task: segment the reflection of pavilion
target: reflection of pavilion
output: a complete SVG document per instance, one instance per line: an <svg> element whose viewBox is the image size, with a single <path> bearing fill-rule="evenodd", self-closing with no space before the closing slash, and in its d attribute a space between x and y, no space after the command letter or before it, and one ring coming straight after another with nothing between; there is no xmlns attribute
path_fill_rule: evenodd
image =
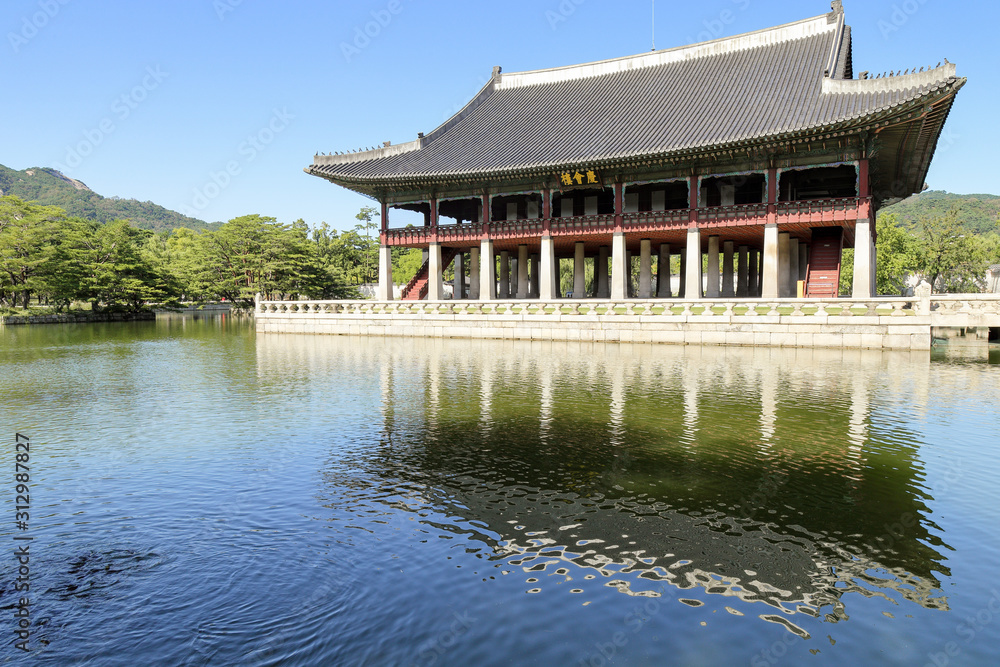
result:
<svg viewBox="0 0 1000 667"><path fill-rule="evenodd" d="M483 528L477 534L501 559L541 571L584 568L625 592L641 595L665 581L676 590L696 589L810 614L844 615L844 592L888 596L933 608L947 608L935 573L945 573L938 539L927 532L916 444L911 433L874 427L870 414L884 388L876 378L881 368L899 362L927 364L926 355L826 351L651 347L276 336L257 338L262 371L274 373L296 356L298 365L343 364L369 369L379 379L386 446L377 459L353 462L370 476L397 481L406 488L422 488L416 502Z"/></svg>

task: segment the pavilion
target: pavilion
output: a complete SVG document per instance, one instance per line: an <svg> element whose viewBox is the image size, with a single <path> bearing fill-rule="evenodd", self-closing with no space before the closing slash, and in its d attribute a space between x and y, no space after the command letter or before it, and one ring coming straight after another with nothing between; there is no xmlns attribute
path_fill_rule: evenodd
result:
<svg viewBox="0 0 1000 667"><path fill-rule="evenodd" d="M762 298L794 298L802 285L805 298L838 297L843 248L855 248L852 299L867 299L875 295L875 216L879 208L923 190L929 165L956 93L965 83L951 63L877 76L854 72L851 32L839 0L828 14L730 38L598 62L518 73L503 73L497 66L488 84L452 118L415 141L346 154L316 155L306 172L379 200L381 207L379 300L392 299L392 247L424 249L427 261L404 291L402 299L443 299L443 273L454 260L456 276L470 276L456 281L455 299L559 299L559 259L573 258L575 298ZM423 226L391 227L394 208L423 213ZM671 284L670 256L680 255L679 285ZM587 261L593 261L593 281L584 281ZM633 284L632 257L638 257L638 282Z"/></svg>

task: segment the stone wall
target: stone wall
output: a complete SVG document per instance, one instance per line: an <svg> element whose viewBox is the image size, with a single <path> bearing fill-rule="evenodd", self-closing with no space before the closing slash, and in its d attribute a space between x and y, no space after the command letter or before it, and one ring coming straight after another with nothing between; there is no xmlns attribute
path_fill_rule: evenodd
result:
<svg viewBox="0 0 1000 667"><path fill-rule="evenodd" d="M285 333L446 338L543 340L713 345L915 350L928 350L932 347L930 317L877 315L863 316L724 316L603 315L595 314L563 316L529 314L415 313L375 314L339 313L258 313L256 317L256 330L261 333Z"/></svg>
<svg viewBox="0 0 1000 667"><path fill-rule="evenodd" d="M56 324L67 323L115 322L122 321L142 321L155 320L156 314L152 312L144 312L142 313L67 313L47 315L19 316L12 316L0 317L0 325Z"/></svg>

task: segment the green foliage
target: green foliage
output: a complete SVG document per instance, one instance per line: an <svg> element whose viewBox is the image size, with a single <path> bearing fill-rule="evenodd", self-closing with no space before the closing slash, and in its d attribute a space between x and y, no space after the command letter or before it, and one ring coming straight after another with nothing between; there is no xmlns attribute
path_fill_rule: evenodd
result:
<svg viewBox="0 0 1000 667"><path fill-rule="evenodd" d="M358 269L356 246L360 237L356 229L339 236L325 224L311 233L302 219L286 226L271 218L251 214L231 220L216 230L196 231L184 228L157 233L134 227L129 221L115 220L105 224L68 216L61 209L29 203L13 196L0 198L0 309L28 308L33 298L60 311L75 301L88 301L93 309L138 310L150 303L171 305L180 300L206 300L225 299L249 307L258 292L270 298L359 298L358 288L350 285L345 266L358 280L364 277L365 269Z"/></svg>
<svg viewBox="0 0 1000 667"><path fill-rule="evenodd" d="M958 210L958 223L966 232L986 234L994 230L997 219L1000 214L1000 196L983 194L961 195L940 191L929 191L912 196L881 211L880 215L891 214L896 217L900 226L915 228L922 219L944 216L954 210Z"/></svg>
<svg viewBox="0 0 1000 667"><path fill-rule="evenodd" d="M180 227L195 229L213 229L219 226L172 211L148 201L143 202L134 199L106 198L92 191L83 183L67 177L57 170L45 168L33 168L18 172L0 164L0 195L12 195L28 201L59 207L69 215L103 223L121 219L132 220L136 227L156 231L167 231Z"/></svg>

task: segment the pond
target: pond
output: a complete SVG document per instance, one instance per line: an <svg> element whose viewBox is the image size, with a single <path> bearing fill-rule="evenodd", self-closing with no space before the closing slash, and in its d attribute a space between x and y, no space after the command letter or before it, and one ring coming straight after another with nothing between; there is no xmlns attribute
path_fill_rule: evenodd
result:
<svg viewBox="0 0 1000 667"><path fill-rule="evenodd" d="M246 319L169 316L147 322L0 328L0 467L4 468L0 532L0 660L6 663L112 665L422 665L995 664L1000 658L1000 436L1000 370L984 355L865 352L341 337L255 334ZM16 499L17 433L29 442L30 499ZM19 647L18 622L26 618L28 656ZM31 590L16 590L26 566Z"/></svg>

